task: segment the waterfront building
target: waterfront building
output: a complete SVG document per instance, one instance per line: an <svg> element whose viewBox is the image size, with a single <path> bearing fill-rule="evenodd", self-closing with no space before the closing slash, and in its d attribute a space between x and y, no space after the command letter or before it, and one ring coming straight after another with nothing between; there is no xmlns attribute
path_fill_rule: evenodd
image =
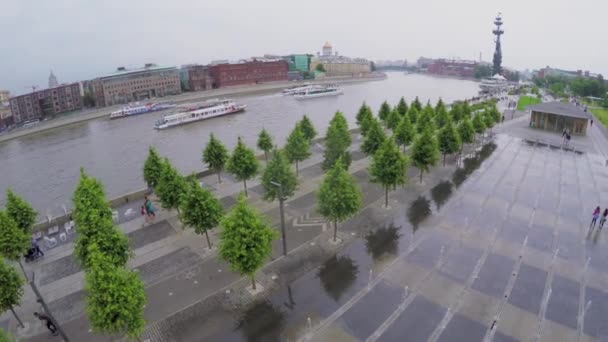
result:
<svg viewBox="0 0 608 342"><path fill-rule="evenodd" d="M52 88L35 91L27 94L13 97L9 101L14 123L18 124L22 122L48 118L58 114L82 109L82 98L79 83L71 83L69 84L62 84Z"/></svg>
<svg viewBox="0 0 608 342"><path fill-rule="evenodd" d="M171 95L175 95L181 93L181 86L179 73L177 67L160 67L152 63L147 63L143 68L131 69L120 67L114 73L94 79L86 84L85 89L89 89L93 94L95 101L97 107L102 107L139 101L156 97L161 97Z"/></svg>
<svg viewBox="0 0 608 342"><path fill-rule="evenodd" d="M48 88L54 88L58 86L59 84L57 78L51 70L50 73L48 81Z"/></svg>
<svg viewBox="0 0 608 342"><path fill-rule="evenodd" d="M209 73L209 66L194 64L182 66L179 71L180 75L181 86L183 91L199 91L211 89L213 85L213 81Z"/></svg>
<svg viewBox="0 0 608 342"><path fill-rule="evenodd" d="M304 72L308 72L310 69L310 65L311 55L303 54L294 54L289 56L289 59L292 61L296 71Z"/></svg>
<svg viewBox="0 0 608 342"><path fill-rule="evenodd" d="M532 112L530 119L531 127L550 131L562 133L564 129L568 129L572 135L586 135L588 122L591 118L591 114L587 111L586 107L580 106L570 103L565 103L556 101L537 104L525 107Z"/></svg>
<svg viewBox="0 0 608 342"><path fill-rule="evenodd" d="M435 60L431 58L423 57L419 57L416 63L416 67L420 69L426 70L430 64L434 62Z"/></svg>
<svg viewBox="0 0 608 342"><path fill-rule="evenodd" d="M551 68L550 66L546 66L546 67L536 72L536 77L541 79L547 76L560 76L568 78L593 78L598 79L603 77L601 74L593 73L587 70L583 71L584 70L567 70L556 68Z"/></svg>
<svg viewBox="0 0 608 342"><path fill-rule="evenodd" d="M220 63L209 66L209 74L213 79L213 84L214 88L222 88L220 87L278 81L288 81L288 63L283 59L258 59L254 58L249 60L241 60L237 62L229 63Z"/></svg>
<svg viewBox="0 0 608 342"><path fill-rule="evenodd" d="M351 76L349 77L361 76L371 72L371 64L369 60L361 58L352 58L344 56L340 56L337 51L334 54L333 47L327 42L322 48L322 54L317 53L317 57L311 59L310 64L310 70L315 72L317 65L322 64L325 70L325 76L329 77L342 76Z"/></svg>
<svg viewBox="0 0 608 342"><path fill-rule="evenodd" d="M13 125L14 124L12 114L10 108L10 106L6 105L4 105L1 101L0 104L0 130L2 130Z"/></svg>
<svg viewBox="0 0 608 342"><path fill-rule="evenodd" d="M436 59L427 65L427 73L435 75L458 77L474 77L475 69L479 62L474 61L455 59Z"/></svg>
<svg viewBox="0 0 608 342"><path fill-rule="evenodd" d="M7 90L1 90L0 88L0 103L4 103L9 101L10 97L10 92Z"/></svg>

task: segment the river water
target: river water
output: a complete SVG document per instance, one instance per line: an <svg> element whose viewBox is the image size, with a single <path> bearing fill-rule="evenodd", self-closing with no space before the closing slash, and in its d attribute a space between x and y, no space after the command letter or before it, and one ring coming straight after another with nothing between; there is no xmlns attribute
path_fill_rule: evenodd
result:
<svg viewBox="0 0 608 342"><path fill-rule="evenodd" d="M323 135L330 119L337 110L343 111L353 129L357 110L364 100L376 111L384 99L395 105L402 95L409 101L418 96L423 103L429 100L433 103L441 97L445 102L477 96L479 86L475 82L392 72L385 80L343 85L344 95L300 101L277 94L249 96L232 96L240 102L248 106L244 113L231 115L160 131L153 130L153 125L164 113L154 113L116 120L102 118L14 139L0 144L0 190L2 194L10 187L31 203L41 216L63 214L63 207L70 208L72 193L77 182L81 165L88 173L103 181L108 198L114 197L143 188L142 169L149 144L154 146L185 174L205 169L200 157L211 131L231 149L236 144L237 136L241 136L247 144L254 147L258 132L264 127L271 132L277 144L282 144L296 122L305 113L310 117L318 131Z"/></svg>

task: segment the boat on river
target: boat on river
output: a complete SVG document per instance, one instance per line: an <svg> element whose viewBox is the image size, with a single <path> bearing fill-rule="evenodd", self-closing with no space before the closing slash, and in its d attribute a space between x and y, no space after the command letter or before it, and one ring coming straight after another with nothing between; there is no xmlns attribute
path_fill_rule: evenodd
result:
<svg viewBox="0 0 608 342"><path fill-rule="evenodd" d="M134 104L130 104L124 107L119 110L110 113L110 119L115 119L130 116L138 115L153 112L164 110L172 108L176 106L175 104L167 103L150 103L142 104L136 103Z"/></svg>
<svg viewBox="0 0 608 342"><path fill-rule="evenodd" d="M310 88L314 88L319 87L321 86L317 85L307 83L307 84L287 88L282 91L282 95L294 95L298 93L302 92Z"/></svg>
<svg viewBox="0 0 608 342"><path fill-rule="evenodd" d="M156 122L154 128L159 130L190 123L224 115L245 111L246 105L237 104L233 99L225 99L223 100L219 100L213 105L199 109L171 114L165 116Z"/></svg>
<svg viewBox="0 0 608 342"><path fill-rule="evenodd" d="M342 91L338 86L318 86L318 87L306 89L293 95L295 99L301 100L321 97L330 96L336 96L344 93Z"/></svg>
<svg viewBox="0 0 608 342"><path fill-rule="evenodd" d="M505 77L498 74L493 76L482 80L479 85L482 92L493 94L503 92L508 88L509 84Z"/></svg>

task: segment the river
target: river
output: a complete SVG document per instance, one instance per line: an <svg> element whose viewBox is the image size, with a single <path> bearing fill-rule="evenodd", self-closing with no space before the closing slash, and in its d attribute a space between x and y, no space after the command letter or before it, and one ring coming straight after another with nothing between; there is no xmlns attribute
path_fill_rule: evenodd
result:
<svg viewBox="0 0 608 342"><path fill-rule="evenodd" d="M88 173L100 179L104 183L107 196L111 198L143 188L142 169L149 145L153 145L185 174L204 169L205 165L201 162L201 152L212 132L230 148L234 146L239 135L251 146L255 146L257 135L264 126L271 133L278 144L282 144L296 122L305 113L310 117L320 134L324 134L327 125L336 110L342 111L353 129L357 110L364 101L376 111L385 99L394 106L402 95L409 101L418 96L424 104L428 99L434 104L440 97L446 102L475 96L478 92L478 86L476 82L426 76L415 74L405 75L399 72L390 72L385 80L343 85L344 95L300 101L277 94L232 97L248 107L244 113L221 117L161 131L154 131L153 124L163 113L154 113L116 120L101 118L30 135L0 143L0 190L3 194L9 187L29 201L41 216L63 214L63 208L71 208L71 197L79 175L79 167L84 167Z"/></svg>

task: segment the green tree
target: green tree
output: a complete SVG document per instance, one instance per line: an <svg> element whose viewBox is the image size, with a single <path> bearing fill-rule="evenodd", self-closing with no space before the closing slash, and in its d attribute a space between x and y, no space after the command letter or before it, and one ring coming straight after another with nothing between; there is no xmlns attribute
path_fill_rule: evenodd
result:
<svg viewBox="0 0 608 342"><path fill-rule="evenodd" d="M154 147L149 146L149 153L147 158L144 164L143 173L144 179L148 186L153 188L157 185L161 175L162 171L163 161L162 159Z"/></svg>
<svg viewBox="0 0 608 342"><path fill-rule="evenodd" d="M373 115L371 108L364 102L363 102L356 116L356 120L357 126L361 127L363 121L368 118L371 118Z"/></svg>
<svg viewBox="0 0 608 342"><path fill-rule="evenodd" d="M351 161L351 157L348 149L352 141L346 120L341 112L337 111L331 121L326 134L325 141L324 160L321 167L325 170L329 170L340 157L346 169L350 166Z"/></svg>
<svg viewBox="0 0 608 342"><path fill-rule="evenodd" d="M397 108L394 108L390 113L385 122L386 126L390 129L394 131L400 122L403 116L399 113Z"/></svg>
<svg viewBox="0 0 608 342"><path fill-rule="evenodd" d="M225 146L217 139L215 137L213 133L210 134L210 139L205 148L203 152L202 161L208 165L209 169L213 170L217 174L219 183L222 183L221 177L221 173L225 168L229 157L228 152Z"/></svg>
<svg viewBox="0 0 608 342"><path fill-rule="evenodd" d="M114 225L111 220L103 220L97 226L89 228L87 234L80 237L79 235L75 249L75 254L81 262L83 269L87 270L92 267L90 255L92 250L98 251L105 256L104 261L116 267L125 267L132 253L129 246L129 241L126 235L116 227Z"/></svg>
<svg viewBox="0 0 608 342"><path fill-rule="evenodd" d="M418 110L416 106L412 105L409 109L407 115L413 125L416 125L418 119L420 115L420 111Z"/></svg>
<svg viewBox="0 0 608 342"><path fill-rule="evenodd" d="M21 229L17 225L8 215L5 211L0 211L0 255L5 258L12 261L19 261L19 262L30 246L30 237Z"/></svg>
<svg viewBox="0 0 608 342"><path fill-rule="evenodd" d="M446 155L458 152L460 149L461 142L460 137L456 129L449 118L447 122L439 131L438 136L439 149L443 155L443 165L445 166Z"/></svg>
<svg viewBox="0 0 608 342"><path fill-rule="evenodd" d="M381 105L381 106L378 113L378 118L383 122L385 122L389 115L391 111L390 105L386 102L388 101L384 101Z"/></svg>
<svg viewBox="0 0 608 342"><path fill-rule="evenodd" d="M407 174L408 160L399 150L393 139L387 139L373 157L370 169L370 174L372 182L381 184L385 191L385 207L388 208L388 193L391 188L395 189L397 185L405 184L407 180L406 172Z"/></svg>
<svg viewBox="0 0 608 342"><path fill-rule="evenodd" d="M438 128L442 128L450 119L450 116L447 111L445 107L441 101L441 99L440 99L437 105L435 112L434 122Z"/></svg>
<svg viewBox="0 0 608 342"><path fill-rule="evenodd" d="M425 130L418 136L413 145L411 153L411 158L413 165L417 167L420 171L420 182L422 182L423 171L429 172L430 167L435 165L439 158L439 148L437 140L432 131L427 129Z"/></svg>
<svg viewBox="0 0 608 342"><path fill-rule="evenodd" d="M278 150L274 150L273 155L262 175L261 183L265 191L264 199L268 201L272 201L279 198L279 190L276 185L272 184L272 182L281 184L283 196L284 199L293 196L298 184L297 177L292 170L286 157L283 151Z"/></svg>
<svg viewBox="0 0 608 342"><path fill-rule="evenodd" d="M18 342L11 334L1 329L0 330L0 342Z"/></svg>
<svg viewBox="0 0 608 342"><path fill-rule="evenodd" d="M423 110L420 114L418 118L416 127L418 133L422 133L423 131L428 129L432 132L436 131L435 130L435 126L433 120L433 110L431 106L427 104Z"/></svg>
<svg viewBox="0 0 608 342"><path fill-rule="evenodd" d="M491 112L492 111L487 109L483 111L481 115L483 116L485 126L491 130L495 123L495 120Z"/></svg>
<svg viewBox="0 0 608 342"><path fill-rule="evenodd" d="M445 104L441 98L439 98L434 109L435 116L440 111L447 111Z"/></svg>
<svg viewBox="0 0 608 342"><path fill-rule="evenodd" d="M253 151L243 143L241 137L238 137L238 142L228 162L227 167L227 171L234 175L237 180L243 181L245 196L248 197L247 186L247 180L251 179L257 175L260 165Z"/></svg>
<svg viewBox="0 0 608 342"><path fill-rule="evenodd" d="M320 63L316 65L315 69L318 73L319 72L325 73L326 71L326 69L325 69L323 64L321 63Z"/></svg>
<svg viewBox="0 0 608 342"><path fill-rule="evenodd" d="M462 110L462 107L460 103L454 103L451 107L450 112L450 116L455 123L459 123L463 116Z"/></svg>
<svg viewBox="0 0 608 342"><path fill-rule="evenodd" d="M257 145L258 148L264 152L265 156L266 163L268 163L268 154L273 148L273 142L271 137L269 133L264 128L260 133L258 136Z"/></svg>
<svg viewBox="0 0 608 342"><path fill-rule="evenodd" d="M469 105L468 101L465 100L462 104L461 107L461 112L463 117L471 117L472 113L471 107Z"/></svg>
<svg viewBox="0 0 608 342"><path fill-rule="evenodd" d="M200 235L204 234L209 248L213 247L209 238L208 231L218 226L220 221L223 216L223 210L222 205L218 199L208 190L202 187L194 178L190 178L188 185L188 190L183 197L180 204L181 211L180 219L184 226L188 226L193 228L196 234Z"/></svg>
<svg viewBox="0 0 608 342"><path fill-rule="evenodd" d="M85 275L85 288L87 292L86 303L86 312L93 331L109 335L125 335L131 338L139 338L145 327L145 322L143 317L146 300L143 283L138 274L122 267L117 267L108 262L103 254L97 250L92 249L90 258L93 266Z"/></svg>
<svg viewBox="0 0 608 342"><path fill-rule="evenodd" d="M313 139L317 136L317 132L314 127L311 121L308 117L307 115L304 115L300 122L300 126L301 130L304 135L304 137L308 140L309 144L311 144Z"/></svg>
<svg viewBox="0 0 608 342"><path fill-rule="evenodd" d="M259 213L256 209L246 203L244 196L239 195L236 205L232 209L221 221L221 227L219 251L219 256L230 264L232 269L242 275L246 275L250 277L252 282L252 289L256 290L255 277L255 273L263 266L264 262L272 253L272 242L277 236L277 232L269 224L266 218Z"/></svg>
<svg viewBox="0 0 608 342"><path fill-rule="evenodd" d="M475 67L474 72L474 77L477 79L487 78L492 76L492 67L488 65L483 64L479 64Z"/></svg>
<svg viewBox="0 0 608 342"><path fill-rule="evenodd" d="M11 311L23 329L24 326L21 320L14 311L14 306L19 305L24 292L23 288L24 280L19 274L16 269L8 265L2 260L0 258L0 312L4 312L7 310L11 310Z"/></svg>
<svg viewBox="0 0 608 342"><path fill-rule="evenodd" d="M182 196L187 192L187 184L185 178L181 175L177 169L172 166L169 160L165 157L163 164L163 168L156 192L160 200L162 207L166 209L175 209L179 211L179 206Z"/></svg>
<svg viewBox="0 0 608 342"><path fill-rule="evenodd" d="M17 227L21 229L25 234L30 234L36 218L37 214L28 202L27 202L19 196L14 193L11 189L8 189L6 193L6 212L9 217L16 223Z"/></svg>
<svg viewBox="0 0 608 342"><path fill-rule="evenodd" d="M317 194L318 202L318 209L319 213L334 225L334 231L333 240L336 241L337 237L337 228L338 222L342 222L348 218L354 216L359 210L362 204L361 200L362 196L361 191L352 175L347 172L340 158L326 174L321 184Z"/></svg>
<svg viewBox="0 0 608 342"><path fill-rule="evenodd" d="M94 96L90 91L86 90L82 99L84 107L89 108L95 107L96 103L95 97Z"/></svg>
<svg viewBox="0 0 608 342"><path fill-rule="evenodd" d="M403 96L402 96L399 101L397 107L397 109L399 113L402 116L406 114L408 110L408 107L406 102Z"/></svg>
<svg viewBox="0 0 608 342"><path fill-rule="evenodd" d="M491 106L490 105L489 110L490 116L492 117L495 123L500 123L502 119L502 115L500 111L498 109L495 104Z"/></svg>
<svg viewBox="0 0 608 342"><path fill-rule="evenodd" d="M364 138L364 140L361 146L361 150L368 155L372 155L379 149L382 144L386 139L386 136L380 124L377 119L373 119L370 123L370 127L368 133Z"/></svg>
<svg viewBox="0 0 608 342"><path fill-rule="evenodd" d="M462 148L465 143L473 143L475 138L475 129L471 121L468 117L464 117L458 126L458 131L461 141L461 148L460 152L462 153Z"/></svg>
<svg viewBox="0 0 608 342"><path fill-rule="evenodd" d="M405 148L410 145L414 138L416 132L407 114L406 114L401 120L394 133L395 142L399 145L403 147L403 151L405 154Z"/></svg>
<svg viewBox="0 0 608 342"><path fill-rule="evenodd" d="M410 107L411 109L412 107L416 108L417 111L420 112L422 111L422 106L420 101L418 97L419 96L416 96Z"/></svg>
<svg viewBox="0 0 608 342"><path fill-rule="evenodd" d="M483 134L486 128L485 123L485 121L481 114L477 114L473 117L472 124L476 134Z"/></svg>
<svg viewBox="0 0 608 342"><path fill-rule="evenodd" d="M302 129L300 124L296 124L295 128L294 128L288 137L286 145L284 149L287 157L290 162L295 162L296 172L296 176L300 175L299 174L299 168L298 163L309 158L311 154L309 142L303 133Z"/></svg>

